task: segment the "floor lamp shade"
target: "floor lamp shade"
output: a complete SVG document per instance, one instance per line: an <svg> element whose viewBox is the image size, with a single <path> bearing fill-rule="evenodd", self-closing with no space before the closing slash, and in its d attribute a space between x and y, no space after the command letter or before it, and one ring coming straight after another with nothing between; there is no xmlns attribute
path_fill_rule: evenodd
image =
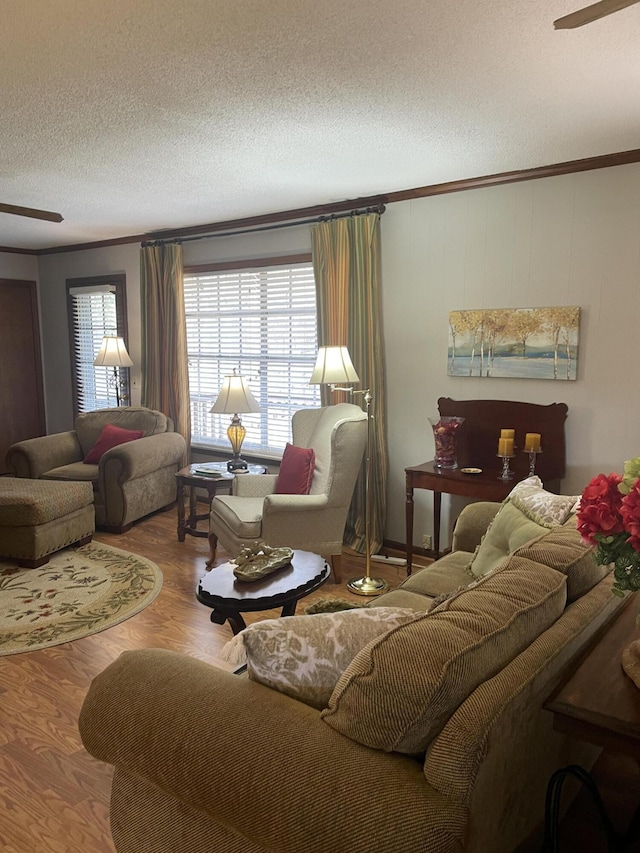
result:
<svg viewBox="0 0 640 853"><path fill-rule="evenodd" d="M235 373L225 377L217 399L210 411L215 414L232 414L231 422L227 430L227 434L233 451L233 458L226 464L229 471L245 470L249 467L247 462L241 458L240 453L246 432L239 415L243 413L260 413L260 406L253 396L245 378Z"/></svg>
<svg viewBox="0 0 640 853"><path fill-rule="evenodd" d="M330 347L319 347L316 362L308 384L328 384L332 385L352 382L359 383L359 377L354 367L347 346L332 346Z"/></svg>
<svg viewBox="0 0 640 853"><path fill-rule="evenodd" d="M133 363L129 355L123 338L119 336L104 336L101 345L100 349L94 361L94 366L98 366L113 367L113 376L111 383L115 385L117 407L126 396L123 391L124 384L119 372L122 367L132 367Z"/></svg>

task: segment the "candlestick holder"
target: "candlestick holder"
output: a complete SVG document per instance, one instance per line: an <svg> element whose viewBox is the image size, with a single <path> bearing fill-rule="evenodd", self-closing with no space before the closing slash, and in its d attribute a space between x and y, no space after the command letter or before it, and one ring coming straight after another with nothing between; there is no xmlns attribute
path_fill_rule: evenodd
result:
<svg viewBox="0 0 640 853"><path fill-rule="evenodd" d="M536 456L543 451L540 449L526 449L524 452L528 453L529 457L529 472L528 476L532 476L535 474L536 460Z"/></svg>
<svg viewBox="0 0 640 853"><path fill-rule="evenodd" d="M506 455L498 454L498 457L502 459L502 471L500 477L497 479L505 480L509 480L514 478L514 473L510 469L510 459L513 458L514 454Z"/></svg>

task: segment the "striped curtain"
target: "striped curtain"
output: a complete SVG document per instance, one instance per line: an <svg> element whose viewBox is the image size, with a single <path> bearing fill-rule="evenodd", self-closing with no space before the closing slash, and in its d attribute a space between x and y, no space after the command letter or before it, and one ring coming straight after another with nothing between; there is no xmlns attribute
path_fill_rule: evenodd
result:
<svg viewBox="0 0 640 853"><path fill-rule="evenodd" d="M183 278L183 254L182 245L178 243L143 245L141 251L142 368L142 405L161 411L173 420L175 430L185 438L189 454L191 436L189 387Z"/></svg>
<svg viewBox="0 0 640 853"><path fill-rule="evenodd" d="M370 389L372 397L370 412L372 416L370 453L371 467L370 491L371 525L371 554L377 553L382 545L386 518L386 490L388 467L386 436L386 413L384 383L384 353L380 301L381 277L380 213L368 213L321 222L311 228L313 261L317 292L318 336L319 345L328 346L347 345L360 380L358 389ZM349 513L345 530L345 544L361 553L365 553L365 469L363 465ZM323 406L335 401L340 392L331 392L323 385ZM352 401L356 402L361 398L357 395Z"/></svg>

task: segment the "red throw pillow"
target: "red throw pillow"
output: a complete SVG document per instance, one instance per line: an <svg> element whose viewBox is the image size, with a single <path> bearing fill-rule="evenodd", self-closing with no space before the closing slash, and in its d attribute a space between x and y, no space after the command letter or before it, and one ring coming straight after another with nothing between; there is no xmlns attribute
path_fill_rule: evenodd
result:
<svg viewBox="0 0 640 853"><path fill-rule="evenodd" d="M275 489L275 494L308 494L310 490L315 466L315 454L313 449L300 447L287 443L282 457Z"/></svg>
<svg viewBox="0 0 640 853"><path fill-rule="evenodd" d="M105 452L118 445L141 438L145 435L145 430L131 430L122 428L111 424L106 424L103 428L98 439L87 455L83 460L85 464L98 464L102 456Z"/></svg>

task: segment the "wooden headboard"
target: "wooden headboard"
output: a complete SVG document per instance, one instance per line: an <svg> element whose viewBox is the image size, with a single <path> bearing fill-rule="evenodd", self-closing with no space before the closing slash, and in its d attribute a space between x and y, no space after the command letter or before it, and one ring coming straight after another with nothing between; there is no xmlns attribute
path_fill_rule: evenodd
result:
<svg viewBox="0 0 640 853"><path fill-rule="evenodd" d="M518 480L526 477L529 469L529 455L523 451L526 433L540 433L542 452L536 458L536 473L548 488L552 488L553 482L564 478L566 465L565 422L569 408L563 403L543 405L514 401L490 400L456 400L443 397L438 399L438 409L441 416L455 416L464 417L465 421L457 433L457 457L459 467L479 467L485 469L499 469L502 461L497 457L498 441L502 427L515 429L515 455L510 465Z"/></svg>

